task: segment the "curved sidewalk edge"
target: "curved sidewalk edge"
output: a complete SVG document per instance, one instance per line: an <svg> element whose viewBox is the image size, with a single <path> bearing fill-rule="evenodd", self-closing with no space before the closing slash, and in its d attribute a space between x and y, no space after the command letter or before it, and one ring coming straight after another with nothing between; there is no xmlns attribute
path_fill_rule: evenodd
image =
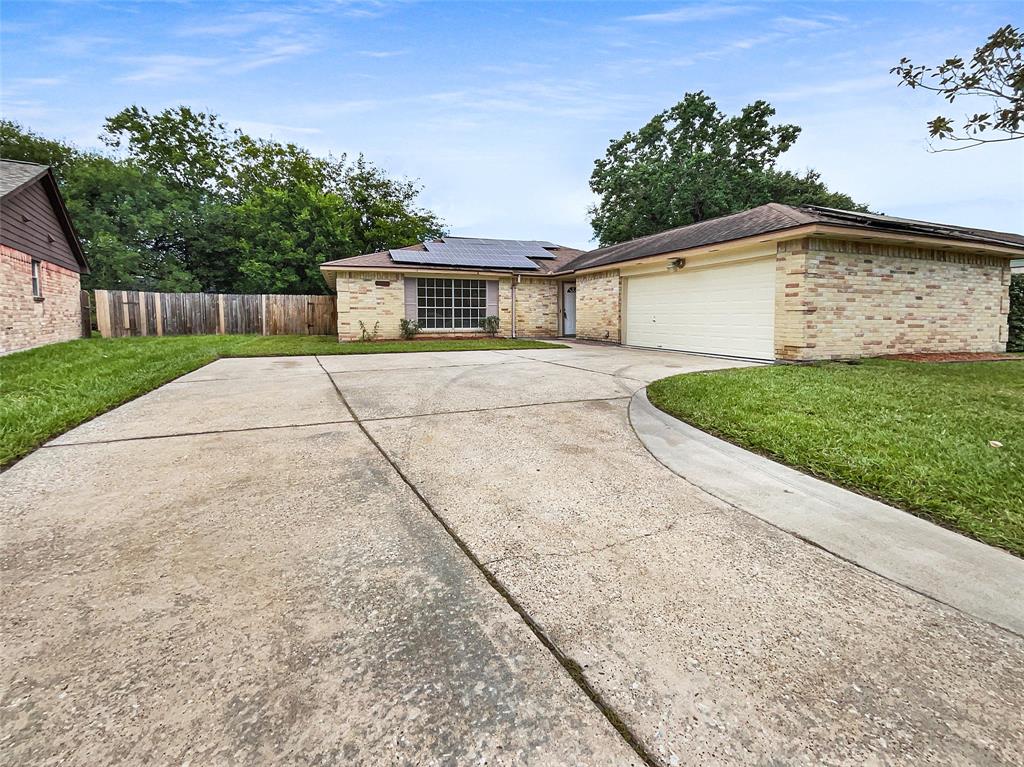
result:
<svg viewBox="0 0 1024 767"><path fill-rule="evenodd" d="M711 494L763 520L870 571L952 607L1020 635L1024 635L1024 561L1004 551L967 538L895 508L796 471L696 429L653 407L642 389L633 396L628 412L635 432L654 457L673 472Z"/></svg>

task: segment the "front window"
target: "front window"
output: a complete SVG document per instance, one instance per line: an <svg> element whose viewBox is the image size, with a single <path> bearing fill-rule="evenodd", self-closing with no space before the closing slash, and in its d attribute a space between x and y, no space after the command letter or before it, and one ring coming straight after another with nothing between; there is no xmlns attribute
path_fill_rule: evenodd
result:
<svg viewBox="0 0 1024 767"><path fill-rule="evenodd" d="M34 260L31 262L32 276L32 295L37 298L42 298L41 275L41 265L40 261Z"/></svg>
<svg viewBox="0 0 1024 767"><path fill-rule="evenodd" d="M424 329L453 329L478 330L486 313L486 281L450 279L420 278L417 282L417 317L419 326Z"/></svg>

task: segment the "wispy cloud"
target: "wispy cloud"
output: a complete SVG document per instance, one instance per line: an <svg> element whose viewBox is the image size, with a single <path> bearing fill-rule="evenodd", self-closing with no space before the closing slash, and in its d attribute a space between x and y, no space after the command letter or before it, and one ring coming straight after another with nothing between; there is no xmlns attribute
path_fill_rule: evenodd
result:
<svg viewBox="0 0 1024 767"><path fill-rule="evenodd" d="M404 55L409 52L406 50L361 50L356 52L358 55L370 58L381 59L391 58Z"/></svg>
<svg viewBox="0 0 1024 767"><path fill-rule="evenodd" d="M168 54L160 54L148 57L130 57L124 60L130 64L135 64L138 68L121 76L118 80L124 82L172 82L196 79L205 72L223 63L223 59L217 58Z"/></svg>
<svg viewBox="0 0 1024 767"><path fill-rule="evenodd" d="M892 87L894 81L892 77L879 75L867 77L845 79L821 84L806 85L768 93L764 96L771 101L798 101L810 98L831 95L843 95Z"/></svg>
<svg viewBox="0 0 1024 767"><path fill-rule="evenodd" d="M111 36L82 34L68 34L44 38L42 44L43 49L49 52L71 57L78 57L95 54L97 51L111 49L122 43L119 39ZM5 26L4 33L9 33Z"/></svg>
<svg viewBox="0 0 1024 767"><path fill-rule="evenodd" d="M232 125L251 135L267 137L310 136L323 134L322 130L318 128L302 127L269 122L242 120L234 120Z"/></svg>
<svg viewBox="0 0 1024 767"><path fill-rule="evenodd" d="M256 31L281 25L291 25L300 19L297 14L279 11L254 11L245 13L232 14L217 20L208 20L187 23L175 30L175 34L184 37L240 37Z"/></svg>
<svg viewBox="0 0 1024 767"><path fill-rule="evenodd" d="M227 73L240 73L250 71L279 63L297 56L308 54L316 50L315 46L309 43L287 39L262 39L251 47L245 49L228 64L222 68Z"/></svg>
<svg viewBox="0 0 1024 767"><path fill-rule="evenodd" d="M698 4L685 6L672 10L624 17L622 21L656 23L681 23L713 20L737 15L752 10L751 6L741 5L726 5L714 3L710 4Z"/></svg>

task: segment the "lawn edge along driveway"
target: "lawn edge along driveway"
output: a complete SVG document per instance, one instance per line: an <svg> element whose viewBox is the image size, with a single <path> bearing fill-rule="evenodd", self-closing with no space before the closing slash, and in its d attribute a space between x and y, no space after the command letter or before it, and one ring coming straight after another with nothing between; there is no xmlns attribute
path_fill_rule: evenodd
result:
<svg viewBox="0 0 1024 767"><path fill-rule="evenodd" d="M142 337L110 339L91 338L50 345L0 356L0 470L5 469L49 440L78 425L222 357L254 357L408 353L423 352L565 348L561 345L526 339L485 338L481 339L360 342L339 343L334 336L206 336Z"/></svg>
<svg viewBox="0 0 1024 767"><path fill-rule="evenodd" d="M890 504L981 541L1024 557L1024 375L1024 361L934 364L871 359L858 364L781 365L679 375L654 382L647 389L649 401L664 412L713 435L817 477Z"/></svg>

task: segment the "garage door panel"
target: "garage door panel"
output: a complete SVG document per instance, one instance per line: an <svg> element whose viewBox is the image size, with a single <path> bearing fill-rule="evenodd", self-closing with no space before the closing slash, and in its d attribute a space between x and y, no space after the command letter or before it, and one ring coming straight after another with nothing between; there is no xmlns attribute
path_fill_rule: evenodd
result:
<svg viewBox="0 0 1024 767"><path fill-rule="evenodd" d="M628 278L626 292L625 341L630 345L767 359L774 358L774 258L703 269L684 270Z"/></svg>

